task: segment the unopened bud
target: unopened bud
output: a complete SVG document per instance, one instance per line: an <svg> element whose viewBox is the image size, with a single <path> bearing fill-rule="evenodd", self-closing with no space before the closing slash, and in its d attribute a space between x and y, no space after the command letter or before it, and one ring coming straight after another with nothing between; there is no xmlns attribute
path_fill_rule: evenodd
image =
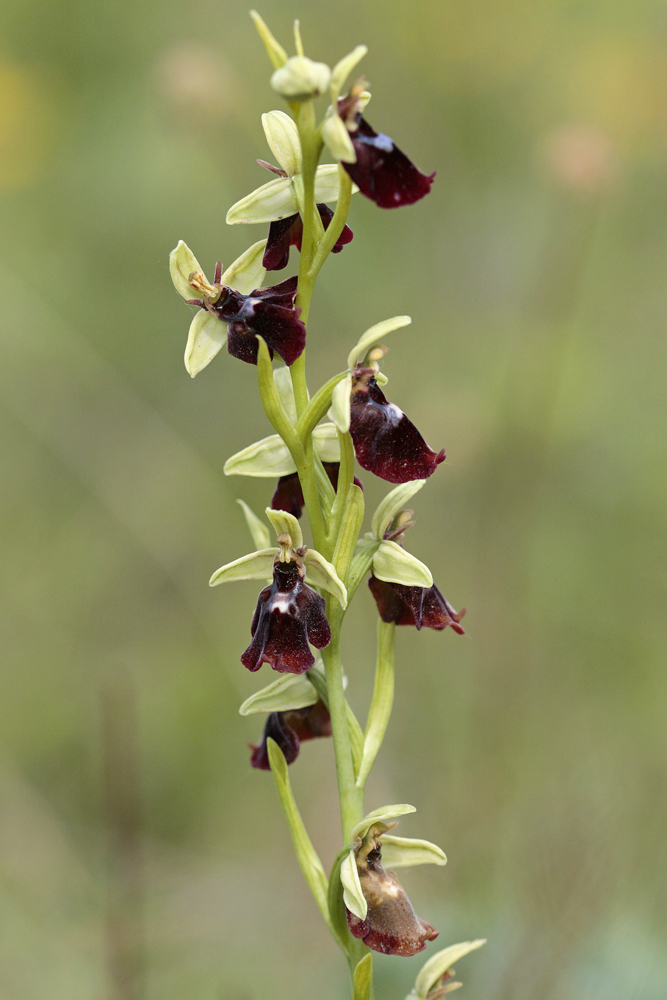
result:
<svg viewBox="0 0 667 1000"><path fill-rule="evenodd" d="M318 96L328 88L331 76L331 72L327 64L315 62L304 56L293 56L282 67L274 72L271 78L271 86L275 91L288 100L293 101L306 101Z"/></svg>

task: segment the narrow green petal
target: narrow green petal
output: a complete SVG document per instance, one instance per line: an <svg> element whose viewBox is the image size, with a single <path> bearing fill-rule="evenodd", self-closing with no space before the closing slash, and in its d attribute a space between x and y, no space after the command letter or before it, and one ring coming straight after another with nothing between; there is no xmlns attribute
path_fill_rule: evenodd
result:
<svg viewBox="0 0 667 1000"><path fill-rule="evenodd" d="M368 49L366 45L357 45L353 51L344 57L334 66L331 77L331 85L332 103L335 104L346 81L348 76L356 66L367 53Z"/></svg>
<svg viewBox="0 0 667 1000"><path fill-rule="evenodd" d="M382 581L397 583L406 586L416 586L428 588L433 585L432 574L426 565L405 550L394 541L383 540L380 544L373 560L373 571L375 576Z"/></svg>
<svg viewBox="0 0 667 1000"><path fill-rule="evenodd" d="M237 499L237 503L241 506L253 541L259 550L270 547L270 534L267 527L245 502L241 499Z"/></svg>

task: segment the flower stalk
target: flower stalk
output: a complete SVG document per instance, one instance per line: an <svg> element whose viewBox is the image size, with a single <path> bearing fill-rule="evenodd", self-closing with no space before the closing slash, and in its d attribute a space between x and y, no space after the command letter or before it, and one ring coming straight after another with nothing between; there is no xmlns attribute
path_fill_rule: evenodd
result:
<svg viewBox="0 0 667 1000"><path fill-rule="evenodd" d="M240 660L252 672L267 662L280 676L241 705L240 713L269 712L262 743L252 746L252 767L272 771L299 864L321 914L349 964L353 1000L373 1000L372 950L402 956L415 954L438 935L432 925L417 916L401 884L381 864L382 852L394 867L447 862L437 845L390 835L396 818L415 811L412 805L384 806L364 815L364 789L389 724L395 689L395 627L404 624L462 631L460 617L436 588L429 568L404 548L405 533L413 522L404 503L420 489L444 459L444 452L431 449L405 414L384 396L381 337L410 323L406 315L382 321L365 332L347 355L347 368L330 378L310 399L306 371L306 342L314 285L325 262L353 239L347 221L356 190L384 209L412 204L428 194L435 175L423 175L386 135L375 132L361 116L370 96L359 80L341 97L347 78L368 50L360 45L332 69L306 56L297 21L294 32L296 54L290 57L255 11L251 12L274 69L270 83L292 112L271 111L261 117L265 135L279 166L259 160L277 176L229 208L228 224L270 223L269 233L224 271L219 261L210 283L190 249L181 241L169 259L176 291L198 310L191 324L185 361L192 377L204 369L224 346L239 360L256 365L260 402L275 433L227 460L224 472L279 479L266 515L278 538L272 547L268 527L242 500L240 504L257 550L219 568L210 579L211 586L239 580L263 581L251 627L252 640ZM332 734L340 810L341 848L328 878L308 833L290 785L288 766L298 758L303 741ZM364 732L346 698L347 678L340 655L345 611L366 577L378 607L375 684ZM396 487L382 500L362 538L365 509L363 486L355 476L355 462ZM266 272L286 267L292 245L300 252L297 276L264 288ZM315 100L328 90L331 103L319 123ZM299 519L305 507L313 545L305 544ZM447 976L448 968L434 956L428 968ZM325 146L338 163L319 165Z"/></svg>

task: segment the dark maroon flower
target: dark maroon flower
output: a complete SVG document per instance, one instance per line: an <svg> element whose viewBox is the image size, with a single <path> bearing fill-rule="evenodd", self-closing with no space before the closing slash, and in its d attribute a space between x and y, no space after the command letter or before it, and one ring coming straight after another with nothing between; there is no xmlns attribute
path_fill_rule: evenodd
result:
<svg viewBox="0 0 667 1000"><path fill-rule="evenodd" d="M273 583L261 591L251 626L252 641L241 657L241 661L250 671L257 671L265 661L279 672L303 673L313 665L314 658L309 648L309 643L319 649L326 647L332 638L325 612L325 600L304 582L305 570L297 559L286 562L275 562L273 573Z"/></svg>
<svg viewBox="0 0 667 1000"><path fill-rule="evenodd" d="M319 737L326 737L332 734L330 715L324 703L320 699L313 705L305 708L272 713L268 716L261 744L257 746L250 744L252 750L251 767L266 770L270 770L266 739L271 738L280 746L288 765L294 762L299 754L300 745L303 741Z"/></svg>
<svg viewBox="0 0 667 1000"><path fill-rule="evenodd" d="M300 253L303 231L301 215L297 214L284 219L271 222L266 247L263 258L263 266L270 271L283 269L289 262L290 246L296 246ZM353 239L353 233L346 224L331 251L336 254ZM318 203L317 207L325 230L327 229L334 215L333 211L324 203Z"/></svg>
<svg viewBox="0 0 667 1000"><path fill-rule="evenodd" d="M288 512L300 519L305 502L298 475L296 472L279 478L271 503L271 508ZM337 490L338 477L340 462L330 463L324 462L323 466L335 490ZM353 482L363 490L363 483L355 476Z"/></svg>
<svg viewBox="0 0 667 1000"><path fill-rule="evenodd" d="M439 934L432 925L417 916L405 891L393 872L386 872L381 863L381 842L373 826L355 852L360 883L368 907L366 918L362 920L350 911L346 910L348 926L353 936L363 941L370 949L386 954L409 957L423 950L427 942L435 939ZM385 829L384 823L379 826Z"/></svg>
<svg viewBox="0 0 667 1000"><path fill-rule="evenodd" d="M275 286L256 289L246 296L226 286L222 286L220 295L213 304L210 299L189 300L194 304L207 308L228 325L227 349L231 355L243 361L253 364L257 363L258 344L256 335L261 335L266 342L272 358L274 351L280 355L287 365L291 365L301 354L305 348L306 328L299 318L302 309L294 306L297 289L298 278L294 276Z"/></svg>
<svg viewBox="0 0 667 1000"><path fill-rule="evenodd" d="M339 106L348 126L348 130L357 158L355 163L342 162L342 165L362 193L382 208L394 208L412 204L429 193L435 174L427 175L421 173L402 151L396 146L392 139L382 133L376 133L360 113L345 116L344 100Z"/></svg>
<svg viewBox="0 0 667 1000"><path fill-rule="evenodd" d="M363 468L392 483L402 483L414 480L428 478L445 458L444 449L436 453L428 446L417 429L396 405L388 402L378 385L374 376L363 374L353 386L351 401L351 417L350 430L357 459Z"/></svg>
<svg viewBox="0 0 667 1000"><path fill-rule="evenodd" d="M423 626L441 631L449 625L459 634L465 634L463 627L459 624L467 609L456 612L434 584L430 589L414 586L406 586L391 582L382 581L372 575L367 583L375 599L380 616L384 622L399 625L411 625L420 630Z"/></svg>

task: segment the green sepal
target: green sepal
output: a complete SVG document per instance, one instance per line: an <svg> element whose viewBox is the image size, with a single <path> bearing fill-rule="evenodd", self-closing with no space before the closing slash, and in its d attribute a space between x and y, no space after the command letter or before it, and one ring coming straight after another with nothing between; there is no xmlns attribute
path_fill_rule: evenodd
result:
<svg viewBox="0 0 667 1000"><path fill-rule="evenodd" d="M373 559L373 571L375 576L382 581L397 583L406 586L415 586L429 588L433 585L432 574L426 565L393 541L383 540L379 545L378 549Z"/></svg>
<svg viewBox="0 0 667 1000"><path fill-rule="evenodd" d="M327 878L319 858L308 835L294 798L291 788L286 760L278 744L273 739L267 738L267 751L278 794L289 826L297 859L309 887L328 926L330 922L327 897L328 891Z"/></svg>
<svg viewBox="0 0 667 1000"><path fill-rule="evenodd" d="M377 635L377 658L373 694L369 712L364 741L363 754L356 781L357 787L363 788L381 746L389 721L392 709L394 696L395 628L395 623L385 623L378 616Z"/></svg>
<svg viewBox="0 0 667 1000"><path fill-rule="evenodd" d="M378 343L386 334L400 328L409 325L412 321L410 316L397 316L381 322L368 329L361 337L355 346L350 352L348 356L348 368L353 369L357 363L363 360L371 347Z"/></svg>
<svg viewBox="0 0 667 1000"><path fill-rule="evenodd" d="M427 995L440 980L444 974L450 970L452 965L460 959L471 952L480 948L486 943L486 939L477 939L477 940L455 944L435 954L425 963L416 979L414 988L408 1000L414 1000L415 996L421 1000L426 1000Z"/></svg>
<svg viewBox="0 0 667 1000"><path fill-rule="evenodd" d="M352 483L348 489L342 521L338 535L332 560L339 573L344 577L347 573L364 516L365 505L363 491Z"/></svg>
<svg viewBox="0 0 667 1000"><path fill-rule="evenodd" d="M335 859L329 876L328 891L328 906L330 921L330 926L343 951L349 956L350 951L351 939L348 927L343 892L343 886L340 874L342 863L349 854L349 845L340 850Z"/></svg>
<svg viewBox="0 0 667 1000"><path fill-rule="evenodd" d="M261 120L267 142L280 167L291 177L302 171L302 155L297 126L293 119L283 111L275 110L262 114Z"/></svg>
<svg viewBox="0 0 667 1000"><path fill-rule="evenodd" d="M243 716L260 713L268 713L301 709L311 706L317 702L319 697L313 685L305 675L285 674L244 701L239 709L239 714Z"/></svg>
<svg viewBox="0 0 667 1000"><path fill-rule="evenodd" d="M183 240L179 240L177 246L170 252L169 261L170 276L177 291L184 299L191 299L196 297L196 292L189 283L189 277L191 273L196 272L203 273L201 266L191 250Z"/></svg>
<svg viewBox="0 0 667 1000"><path fill-rule="evenodd" d="M286 218L298 212L298 205L292 179L285 177L279 177L260 186L231 206L226 215L226 221L228 225L268 223Z"/></svg>
<svg viewBox="0 0 667 1000"><path fill-rule="evenodd" d="M209 581L209 586L213 587L223 583L247 580L271 580L273 575L273 565L275 557L279 552L279 548L268 548L249 554L222 566L214 572Z"/></svg>
<svg viewBox="0 0 667 1000"><path fill-rule="evenodd" d="M266 24L257 11L253 9L249 12L266 50L274 69L281 67L288 59L287 53L275 38Z"/></svg>
<svg viewBox="0 0 667 1000"><path fill-rule="evenodd" d="M353 1000L370 1000L372 992L373 978L373 961L372 954L368 952L359 962L354 970L353 981Z"/></svg>
<svg viewBox="0 0 667 1000"><path fill-rule="evenodd" d="M263 239L255 243L245 251L221 274L219 285L231 287L244 295L248 295L260 287L264 279L266 272L262 262L267 240Z"/></svg>
<svg viewBox="0 0 667 1000"><path fill-rule="evenodd" d="M425 840L398 837L388 834L383 834L381 838L383 866L392 868L411 867L427 864L433 864L444 866L447 862L446 855L438 846Z"/></svg>
<svg viewBox="0 0 667 1000"><path fill-rule="evenodd" d="M303 561L306 567L306 581L311 584L325 590L334 596L344 610L347 606L348 600L346 587L339 577L333 564L329 562L315 549L307 549Z"/></svg>
<svg viewBox="0 0 667 1000"><path fill-rule="evenodd" d="M355 826L351 832L351 841L354 842L357 837L363 838L373 824L381 823L388 819L390 820L407 814L416 812L416 808L408 804L397 804L378 808L369 813Z"/></svg>
<svg viewBox="0 0 667 1000"><path fill-rule="evenodd" d="M184 355L184 362L187 373L193 378L207 366L226 344L227 338L227 324L222 321L213 313L205 309L199 309L193 318L190 325Z"/></svg>
<svg viewBox="0 0 667 1000"><path fill-rule="evenodd" d="M415 494L422 488L427 480L423 479L401 484L387 494L378 506L372 517L371 524L371 534L380 542L383 538L384 534L396 515Z"/></svg>
<svg viewBox="0 0 667 1000"><path fill-rule="evenodd" d="M332 394L331 406L328 412L329 417L336 425L339 431L344 434L349 431L351 418L351 406L352 374L348 372L347 376L336 385Z"/></svg>
<svg viewBox="0 0 667 1000"><path fill-rule="evenodd" d="M340 879L343 886L343 899L346 907L361 920L365 920L369 906L363 894L358 872L355 853L353 849L349 849L347 856L343 858L340 869Z"/></svg>
<svg viewBox="0 0 667 1000"><path fill-rule="evenodd" d="M259 550L265 549L270 547L270 534L268 528L252 510L246 502L241 499L237 499L237 503L241 506L245 517L246 523L254 543Z"/></svg>
<svg viewBox="0 0 667 1000"><path fill-rule="evenodd" d="M245 475L250 477L277 478L297 472L296 466L285 443L277 433L252 444L229 458L223 468L225 475ZM337 435L337 428L331 422L316 426L313 432L313 443L322 462L340 462L340 452Z"/></svg>
<svg viewBox="0 0 667 1000"><path fill-rule="evenodd" d="M292 542L292 548L297 549L303 545L303 535L298 521L291 513L281 510L277 510L267 507L265 510L265 514L273 526L278 536L285 533L290 535Z"/></svg>

